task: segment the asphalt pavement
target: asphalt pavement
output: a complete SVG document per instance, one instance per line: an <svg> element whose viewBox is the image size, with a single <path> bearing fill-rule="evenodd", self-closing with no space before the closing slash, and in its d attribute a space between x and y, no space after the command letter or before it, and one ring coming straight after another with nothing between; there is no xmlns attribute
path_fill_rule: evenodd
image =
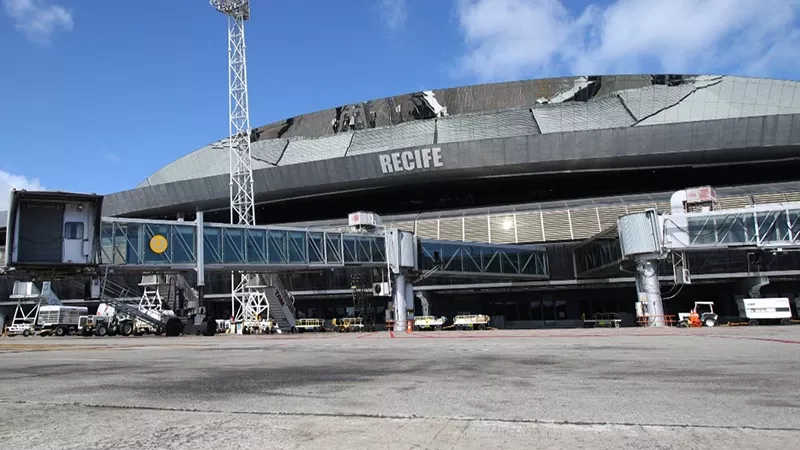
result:
<svg viewBox="0 0 800 450"><path fill-rule="evenodd" d="M451 332L320 334L258 336L86 338L0 338L0 441L7 448L188 448L221 446L247 448L573 448L795 448L800 435L800 326L777 327L678 329L547 330Z"/></svg>

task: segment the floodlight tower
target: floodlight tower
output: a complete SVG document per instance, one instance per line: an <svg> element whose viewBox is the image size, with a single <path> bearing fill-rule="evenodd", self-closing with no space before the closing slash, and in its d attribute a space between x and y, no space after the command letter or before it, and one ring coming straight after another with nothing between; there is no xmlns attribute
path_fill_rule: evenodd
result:
<svg viewBox="0 0 800 450"><path fill-rule="evenodd" d="M244 24L250 17L250 0L210 0L211 5L228 17L228 67L229 89L229 136L227 140L230 162L230 202L231 224L255 225L253 177L251 159L250 126ZM260 284L258 276L240 272L237 281L237 274L232 272L232 312L237 322L255 322L260 314L269 309L265 294L258 288Z"/></svg>

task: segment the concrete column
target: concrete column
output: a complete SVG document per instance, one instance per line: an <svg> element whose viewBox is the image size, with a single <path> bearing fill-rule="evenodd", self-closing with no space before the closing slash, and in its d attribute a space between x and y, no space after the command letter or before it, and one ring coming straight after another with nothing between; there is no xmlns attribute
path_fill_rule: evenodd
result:
<svg viewBox="0 0 800 450"><path fill-rule="evenodd" d="M401 332L406 330L407 324L407 294L408 292L406 278L402 273L395 275L393 290L393 297L395 317L394 331Z"/></svg>
<svg viewBox="0 0 800 450"><path fill-rule="evenodd" d="M636 278L636 285L638 294L640 299L646 298L647 304L647 315L652 316L649 320L649 326L664 326L664 313L657 268L659 261L650 259L638 259L636 262L637 267Z"/></svg>

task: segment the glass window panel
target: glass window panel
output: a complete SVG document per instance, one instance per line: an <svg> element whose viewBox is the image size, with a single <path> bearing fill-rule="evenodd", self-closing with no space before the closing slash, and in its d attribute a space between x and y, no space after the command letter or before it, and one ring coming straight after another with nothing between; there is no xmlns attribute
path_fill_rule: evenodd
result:
<svg viewBox="0 0 800 450"><path fill-rule="evenodd" d="M305 237L305 232L299 231L289 232L289 259L292 264L305 264L306 260L306 256L305 252L307 247Z"/></svg>
<svg viewBox="0 0 800 450"><path fill-rule="evenodd" d="M144 244L145 260L146 263L169 263L169 256L171 252L172 242L170 242L170 231L168 225L144 225L145 233L145 240ZM150 247L150 240L157 235L163 236L167 240L168 244L167 250L160 254L153 252Z"/></svg>
<svg viewBox="0 0 800 450"><path fill-rule="evenodd" d="M356 240L355 236L343 236L344 246L344 262L349 263L356 262Z"/></svg>
<svg viewBox="0 0 800 450"><path fill-rule="evenodd" d="M191 226L175 226L173 232L173 236L171 244L172 248L172 261L175 263L182 263L187 264L192 263L196 263L196 240L195 227Z"/></svg>
<svg viewBox="0 0 800 450"><path fill-rule="evenodd" d="M230 228L226 229L222 229L222 255L224 263L240 263L244 262L244 230L236 228Z"/></svg>
<svg viewBox="0 0 800 450"><path fill-rule="evenodd" d="M342 263L341 235L337 234L328 234L328 237L326 241L327 251L327 255L326 255L328 263Z"/></svg>
<svg viewBox="0 0 800 450"><path fill-rule="evenodd" d="M286 231L268 230L268 256L270 264L284 264L288 263L287 245L288 240Z"/></svg>
<svg viewBox="0 0 800 450"><path fill-rule="evenodd" d="M268 262L266 239L267 237L267 230L251 230L246 234L247 256L248 263L264 263Z"/></svg>
<svg viewBox="0 0 800 450"><path fill-rule="evenodd" d="M213 227L204 227L204 254L205 264L219 264L221 260L220 229Z"/></svg>

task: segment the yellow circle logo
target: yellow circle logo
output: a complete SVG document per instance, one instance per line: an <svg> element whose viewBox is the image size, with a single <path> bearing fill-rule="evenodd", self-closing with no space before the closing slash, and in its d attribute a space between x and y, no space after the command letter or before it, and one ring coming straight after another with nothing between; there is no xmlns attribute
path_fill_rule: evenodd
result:
<svg viewBox="0 0 800 450"><path fill-rule="evenodd" d="M152 251L157 254L161 254L167 250L168 244L167 240L164 236L160 235L155 235L150 239L149 246Z"/></svg>

